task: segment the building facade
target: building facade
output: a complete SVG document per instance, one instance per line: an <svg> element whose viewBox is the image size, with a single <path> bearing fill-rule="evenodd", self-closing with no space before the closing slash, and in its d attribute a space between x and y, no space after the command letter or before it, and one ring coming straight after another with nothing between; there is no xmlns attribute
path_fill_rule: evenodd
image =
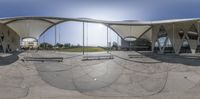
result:
<svg viewBox="0 0 200 99"><path fill-rule="evenodd" d="M152 39L152 51L156 52L157 51L161 52L159 53L164 53L169 51L170 50L175 53L177 54L182 53L192 53L194 54L198 52L199 48L200 47L198 47L200 43L198 42L200 41L199 37L199 22L197 21L191 21L187 22L178 22L174 23L162 24L153 25L152 28L152 34L153 32Z"/></svg>
<svg viewBox="0 0 200 99"><path fill-rule="evenodd" d="M21 44L21 48L26 49L34 49L38 48L38 41L36 39L32 38L24 38L23 40L22 38Z"/></svg>
<svg viewBox="0 0 200 99"><path fill-rule="evenodd" d="M4 52L2 53L17 51L15 50L20 48L20 38L18 34L10 28L8 26L1 24L0 25L0 52Z"/></svg>

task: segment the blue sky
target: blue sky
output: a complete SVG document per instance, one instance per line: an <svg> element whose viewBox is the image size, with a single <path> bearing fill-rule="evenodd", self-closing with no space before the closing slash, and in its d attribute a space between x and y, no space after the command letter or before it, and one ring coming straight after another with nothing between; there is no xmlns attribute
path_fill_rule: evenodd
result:
<svg viewBox="0 0 200 99"><path fill-rule="evenodd" d="M0 0L0 9L1 7L0 14L1 17L23 16L49 16L70 17L84 17L100 19L111 20L154 20L163 19L180 18L184 18L199 17L200 15L198 12L200 1L198 0Z"/></svg>
<svg viewBox="0 0 200 99"><path fill-rule="evenodd" d="M105 20L155 20L165 19L188 18L193 18L200 17L200 13L198 11L200 8L200 0L0 0L0 17L28 16L45 16L68 17L75 18L84 17ZM60 42L64 43L69 42L74 44L81 43L82 40L81 35L81 23L71 22L69 23L65 23L58 26L61 36ZM90 42L89 46L90 45L106 45L106 28L104 27L99 28L99 25L95 24L89 24L89 30L88 34L90 35L88 38ZM53 29L51 29L45 34L46 39L45 40L53 43ZM116 35L113 34L113 41L116 41ZM77 40L73 41L75 37ZM45 39L40 39L43 40Z"/></svg>

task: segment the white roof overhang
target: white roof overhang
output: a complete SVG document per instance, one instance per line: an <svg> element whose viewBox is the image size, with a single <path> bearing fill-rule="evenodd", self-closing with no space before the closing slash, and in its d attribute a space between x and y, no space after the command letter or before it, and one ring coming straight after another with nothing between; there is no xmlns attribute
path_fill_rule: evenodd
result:
<svg viewBox="0 0 200 99"><path fill-rule="evenodd" d="M20 35L20 37L30 37L39 38L39 36L40 36L50 28L60 23L68 21L88 22L93 23L99 23L104 24L110 28L118 34L121 38L132 37L139 38L145 34L143 33L150 32L151 32L151 26L155 24L163 24L170 23L181 22L194 21L199 20L198 18L188 19L178 19L170 20L152 21L111 21L107 21L99 20L84 18L69 18L51 17L14 17L12 18L0 18L0 23L6 25L12 29ZM151 36L151 34L147 35L145 35L146 40L151 38L147 36Z"/></svg>

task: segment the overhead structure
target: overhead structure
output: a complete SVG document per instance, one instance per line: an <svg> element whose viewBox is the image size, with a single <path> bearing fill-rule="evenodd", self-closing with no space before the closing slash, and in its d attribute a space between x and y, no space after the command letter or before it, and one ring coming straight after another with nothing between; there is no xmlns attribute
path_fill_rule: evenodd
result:
<svg viewBox="0 0 200 99"><path fill-rule="evenodd" d="M148 31L146 30L150 30L148 29L152 27L149 25L143 25L145 26L141 25L143 26L133 25L110 25L110 26L114 31L115 29L115 33L116 32L124 39L128 37L138 38L139 37L144 33Z"/></svg>
<svg viewBox="0 0 200 99"><path fill-rule="evenodd" d="M144 34L146 32L152 31L151 30L152 25L157 24L180 22L190 21L195 20L200 20L198 19L185 19L173 20L155 21L114 21L109 21L97 20L85 18L69 18L51 17L14 17L12 18L2 18L0 19L0 23L8 26L18 33L20 36L21 37L32 37L37 38L50 28L60 23L70 21L86 22L95 23L99 23L107 25L107 26L113 30L122 38L131 37L129 36L137 38Z"/></svg>
<svg viewBox="0 0 200 99"><path fill-rule="evenodd" d="M8 26L9 27L18 33L18 34L21 38L28 37L32 37L38 39L40 35L46 31L51 27L55 25L61 23L59 22L63 22L63 20L55 19L42 18L36 17L32 18L34 17L22 17L18 18L12 18L0 19L0 23L1 23Z"/></svg>
<svg viewBox="0 0 200 99"><path fill-rule="evenodd" d="M175 53L180 53L182 44L185 40L186 39L187 40L190 47L192 53L195 53L198 45L199 43L199 24L200 18L184 19L165 20L157 21L134 21L130 20L124 21L108 21L98 20L86 18L72 18L50 17L13 17L11 18L1 18L0 20L0 24L9 28L13 31L15 31L19 36L21 38L31 37L37 39L44 33L49 29L54 26L61 23L71 21L95 23L100 23L105 25L109 28L111 29L119 35L123 40L127 38L134 38L136 41L139 37L140 38L150 41L152 44L152 51L154 51L156 43L160 37L160 29L164 28L164 29L167 34L167 39L165 43L162 47L163 49L159 52L166 52L163 50L167 49L168 43L169 41L172 46ZM180 32L184 32L183 33L184 38L180 37Z"/></svg>

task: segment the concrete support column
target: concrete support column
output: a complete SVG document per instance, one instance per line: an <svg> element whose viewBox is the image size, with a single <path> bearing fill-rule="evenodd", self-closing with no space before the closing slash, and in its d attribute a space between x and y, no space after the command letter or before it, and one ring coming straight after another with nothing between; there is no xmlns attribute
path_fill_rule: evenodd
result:
<svg viewBox="0 0 200 99"><path fill-rule="evenodd" d="M164 46L161 50L162 55L163 54L165 50L165 48L169 39L168 37L167 37L164 43Z"/></svg>
<svg viewBox="0 0 200 99"><path fill-rule="evenodd" d="M169 40L174 51L174 24L163 24L164 27L166 31L167 35L166 41L165 41L164 45L165 47L163 49L163 53L165 49L165 48L167 45L167 44Z"/></svg>
<svg viewBox="0 0 200 99"><path fill-rule="evenodd" d="M189 39L188 35L186 35L188 40L188 42L190 46L190 49L193 55L194 54L196 53L196 49L198 44L198 38L197 40L193 39ZM189 24L187 32L187 34L190 30L191 32L190 27L195 26L195 29L196 27L197 31L191 31L194 32L198 32L198 28L197 30L198 26L196 22L192 24Z"/></svg>
<svg viewBox="0 0 200 99"><path fill-rule="evenodd" d="M182 26L180 25L182 24L175 24L174 29L174 46L175 54L179 54L183 41L182 37L181 39L179 35L180 30L182 30L184 34L183 37L184 38L185 37L185 33L186 29Z"/></svg>
<svg viewBox="0 0 200 99"><path fill-rule="evenodd" d="M176 34L175 41L175 53L178 54L179 54L184 40L186 36L186 32L185 31L187 30L183 29L184 35L183 33L183 38L180 38L178 33L180 32L178 31L176 32L177 36Z"/></svg>
<svg viewBox="0 0 200 99"><path fill-rule="evenodd" d="M190 28L194 23L196 28L197 26L198 25L194 22L188 22L186 23L176 23L176 26L174 28L174 43L175 53L178 54L179 54L179 53L181 49L181 47L186 36L186 38L189 44L191 52L193 53L191 54L195 54L198 42L199 41L190 39L189 38L187 33L190 31ZM180 38L179 34L180 30L182 30L184 34L183 38Z"/></svg>
<svg viewBox="0 0 200 99"><path fill-rule="evenodd" d="M195 54L196 52L197 44L198 44L197 40L188 40L188 44L189 43L192 54Z"/></svg>
<svg viewBox="0 0 200 99"><path fill-rule="evenodd" d="M160 27L157 25L153 25L152 28L152 52L154 52L155 42L156 42L159 30L158 28Z"/></svg>
<svg viewBox="0 0 200 99"><path fill-rule="evenodd" d="M151 47L152 50L150 51L154 52L155 43L152 39L152 49Z"/></svg>

